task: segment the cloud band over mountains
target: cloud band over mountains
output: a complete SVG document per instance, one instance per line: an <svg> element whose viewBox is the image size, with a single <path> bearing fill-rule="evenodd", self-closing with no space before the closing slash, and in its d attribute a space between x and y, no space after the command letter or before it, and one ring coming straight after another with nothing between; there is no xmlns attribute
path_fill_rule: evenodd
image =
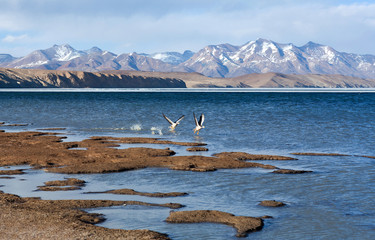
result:
<svg viewBox="0 0 375 240"><path fill-rule="evenodd" d="M372 42L375 37L375 4L362 1L336 1L332 0L304 1L291 0L275 1L236 0L232 1L216 0L184 0L178 1L170 0L150 1L142 0L138 1L92 0L68 0L64 1L52 0L0 0L1 9L0 18L0 53L9 53L15 56L22 56L35 49L42 49L55 44L69 43L81 49L85 49L97 45L114 52L146 52L177 51L181 52L188 48L195 51L206 45L227 42L235 44L241 44L249 39L265 38L287 43L292 42L297 45L303 45L309 40L331 46L340 51L362 54L366 53L375 54L375 47Z"/></svg>

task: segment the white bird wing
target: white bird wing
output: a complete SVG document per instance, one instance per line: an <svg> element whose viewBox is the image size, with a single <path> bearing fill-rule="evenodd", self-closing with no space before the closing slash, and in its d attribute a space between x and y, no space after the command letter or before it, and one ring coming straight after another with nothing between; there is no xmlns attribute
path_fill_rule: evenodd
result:
<svg viewBox="0 0 375 240"><path fill-rule="evenodd" d="M168 117L163 114L163 117L171 124L175 123L168 118Z"/></svg>
<svg viewBox="0 0 375 240"><path fill-rule="evenodd" d="M199 126L197 119L195 115L195 113L193 113L194 118L195 122L195 125L198 126Z"/></svg>
<svg viewBox="0 0 375 240"><path fill-rule="evenodd" d="M199 125L202 126L204 121L204 117L205 119L204 114L201 114L199 122Z"/></svg>
<svg viewBox="0 0 375 240"><path fill-rule="evenodd" d="M178 123L186 116L182 115L176 122L176 124L180 124Z"/></svg>

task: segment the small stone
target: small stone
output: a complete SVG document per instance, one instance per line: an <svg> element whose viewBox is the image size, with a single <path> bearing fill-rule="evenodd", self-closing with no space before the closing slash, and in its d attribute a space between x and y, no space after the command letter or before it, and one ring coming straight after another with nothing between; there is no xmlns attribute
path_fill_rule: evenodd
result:
<svg viewBox="0 0 375 240"><path fill-rule="evenodd" d="M266 200L262 201L259 205L269 207L281 207L286 205L285 203L273 200Z"/></svg>

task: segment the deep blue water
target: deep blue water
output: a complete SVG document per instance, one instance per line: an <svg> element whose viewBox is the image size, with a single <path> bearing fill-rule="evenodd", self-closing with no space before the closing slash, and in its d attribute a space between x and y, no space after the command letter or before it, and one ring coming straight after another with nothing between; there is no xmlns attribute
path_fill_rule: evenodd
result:
<svg viewBox="0 0 375 240"><path fill-rule="evenodd" d="M265 161L270 164L285 168L312 170L312 174L296 175L278 175L262 169L248 169L222 170L206 173L175 171L164 169L149 169L102 175L78 175L74 176L90 182L83 191L46 194L29 190L51 179L61 179L65 176L30 170L28 175L11 180L0 179L1 190L25 196L41 196L47 199L76 198L135 199L150 202L179 202L187 206L180 210L211 209L229 212L238 215L255 216L272 215L273 219L266 220L263 231L249 234L249 238L256 239L375 239L375 159L364 158L356 155L375 155L375 128L373 122L375 118L375 93L311 93L203 92L4 92L0 92L0 120L9 123L28 123L26 127L0 127L8 131L19 131L53 127L65 127L64 133L70 141L96 135L160 137L176 141L195 141L208 143L209 151L205 155L226 151L243 151L251 153L276 154L290 156L294 152L305 152L344 153L352 156L332 157L298 156L299 161ZM235 231L229 226L213 224L168 224L163 222L168 215L170 209L137 207L93 209L92 212L103 212L109 219L101 225L108 227L130 229L150 229L168 234L174 239L234 239ZM100 191L117 188L132 188L138 191L185 191L191 194L186 197L162 199L128 196L80 194L84 191ZM205 114L205 127L198 136L193 134L194 123L193 112L197 115ZM258 206L259 201L273 199L287 202L287 207L273 209ZM170 132L162 113L174 120L185 115L175 132ZM167 146L181 155L190 154L182 146ZM30 181L18 181L26 177Z"/></svg>

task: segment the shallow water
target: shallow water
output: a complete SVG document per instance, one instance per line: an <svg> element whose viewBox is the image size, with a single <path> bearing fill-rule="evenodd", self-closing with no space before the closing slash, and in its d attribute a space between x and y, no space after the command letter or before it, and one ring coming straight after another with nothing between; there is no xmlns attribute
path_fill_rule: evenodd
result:
<svg viewBox="0 0 375 240"><path fill-rule="evenodd" d="M298 161L264 161L264 163L284 168L312 170L313 173L298 175L279 175L263 169L235 169L204 173L179 171L164 169L148 169L108 174L76 175L61 175L26 169L27 174L17 176L13 179L0 179L0 190L25 196L40 196L44 199L98 199L135 200L158 203L177 202L187 206L181 210L209 209L225 211L236 215L257 216L269 215L275 218L265 220L265 226L262 231L249 234L251 239L373 239L375 235L375 160L355 155L375 155L375 128L372 123L375 118L375 93L314 93L198 92L27 92L0 92L0 120L9 123L28 123L26 127L0 127L7 131L19 131L53 127L66 127L62 132L68 138L63 141L74 141L95 135L156 137L176 141L207 142L208 152L191 153L186 151L186 147L146 144L141 146L160 148L169 147L180 155L210 155L217 152L234 151L292 156L291 152L331 152L347 154L351 156L297 156ZM174 239L235 239L235 230L228 226L216 224L169 224L164 222L171 209L156 207L124 206L89 210L106 214L107 220L101 226L113 228L136 229L149 229L169 234ZM57 192L36 192L36 187L50 180L61 180L65 177L76 177L87 181L88 185L79 191ZM146 192L189 192L188 196L164 199L136 196L125 196L110 194L82 194L89 191L102 191L118 188L129 188ZM197 114L204 113L206 117L205 126L198 137L193 135L193 111ZM285 202L288 206L280 208L269 208L258 206L259 201L273 199ZM162 113L174 120L184 114L185 118L174 132L170 132ZM132 147L124 144L119 147Z"/></svg>

